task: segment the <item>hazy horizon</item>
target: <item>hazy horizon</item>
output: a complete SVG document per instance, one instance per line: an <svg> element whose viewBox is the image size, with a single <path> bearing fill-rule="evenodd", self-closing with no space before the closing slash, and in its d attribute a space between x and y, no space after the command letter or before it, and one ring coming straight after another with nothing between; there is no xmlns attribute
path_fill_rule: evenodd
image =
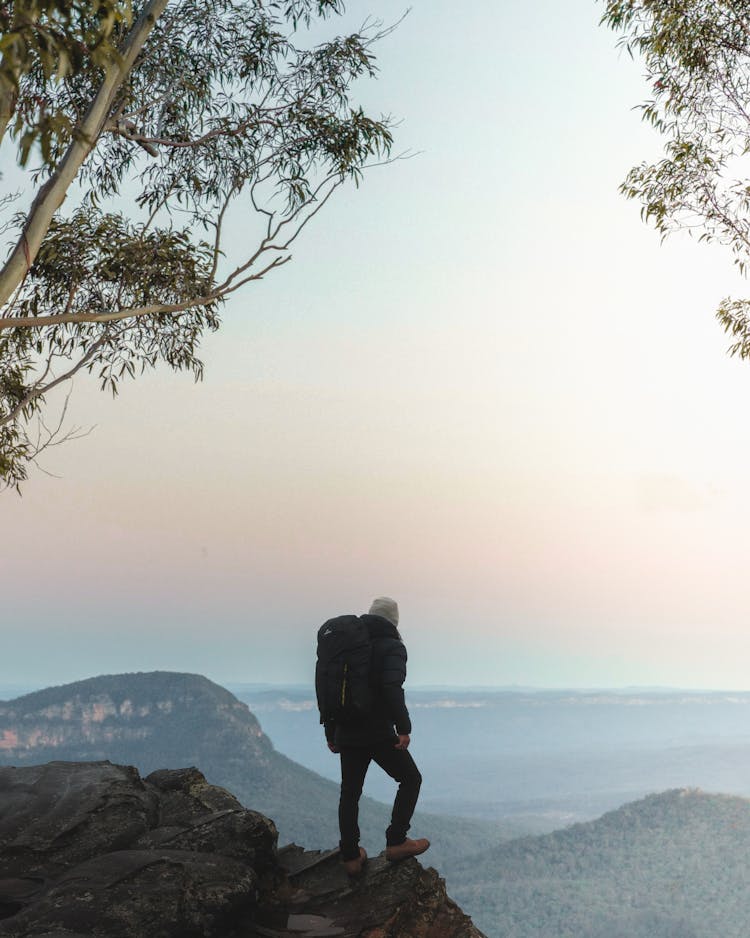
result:
<svg viewBox="0 0 750 938"><path fill-rule="evenodd" d="M529 693L564 693L587 694L607 693L618 695L645 693L660 694L729 694L750 695L750 687L685 687L662 685L510 685L424 683L420 684L408 681L405 685L405 692L424 693L455 692L520 694ZM254 681L250 682L223 680L219 677L198 672L182 672L166 669L153 669L171 673L187 673L205 677L236 694L245 691L302 691L314 695L314 681L312 675L308 682L279 681L273 682ZM136 672L120 672L112 671L88 674L68 679L54 680L48 683L36 681L0 681L0 700L13 699L3 696L8 690L19 689L18 696L52 687L65 686L95 678Z"/></svg>

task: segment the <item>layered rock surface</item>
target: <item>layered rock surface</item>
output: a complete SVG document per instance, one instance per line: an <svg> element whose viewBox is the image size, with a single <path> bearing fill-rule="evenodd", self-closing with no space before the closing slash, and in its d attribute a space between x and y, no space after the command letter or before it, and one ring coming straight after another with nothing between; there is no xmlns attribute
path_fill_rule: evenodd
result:
<svg viewBox="0 0 750 938"><path fill-rule="evenodd" d="M88 935L115 938L249 938L256 936L339 936L351 938L481 938L481 934L446 895L444 885L434 870L425 870L414 860L392 866L379 857L369 863L365 875L353 884L345 876L336 853L310 853L294 846L276 850L277 833L272 820L244 808L228 791L208 784L197 769L159 770L142 779L136 769L107 762L81 763L53 762L42 766L0 767L0 937L5 938L83 938Z"/></svg>

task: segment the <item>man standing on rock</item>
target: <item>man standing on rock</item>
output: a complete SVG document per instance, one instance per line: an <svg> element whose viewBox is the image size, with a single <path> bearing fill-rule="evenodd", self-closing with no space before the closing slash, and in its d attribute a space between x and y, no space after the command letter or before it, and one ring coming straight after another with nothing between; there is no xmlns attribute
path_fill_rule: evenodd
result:
<svg viewBox="0 0 750 938"><path fill-rule="evenodd" d="M390 825L386 832L386 860L395 861L419 855L431 846L427 839L412 840L406 837L419 795L422 777L409 751L411 724L404 697L403 684L406 677L407 652L398 630L399 612L397 603L389 597L378 597L373 602L368 613L359 617L369 633L370 645L369 684L371 696L367 713L353 721L339 722L327 720L324 725L329 750L340 754L342 779L339 808L340 848L345 869L350 876L359 875L367 858L365 850L359 844L360 832L358 824L359 802L365 777L372 760L398 783Z"/></svg>

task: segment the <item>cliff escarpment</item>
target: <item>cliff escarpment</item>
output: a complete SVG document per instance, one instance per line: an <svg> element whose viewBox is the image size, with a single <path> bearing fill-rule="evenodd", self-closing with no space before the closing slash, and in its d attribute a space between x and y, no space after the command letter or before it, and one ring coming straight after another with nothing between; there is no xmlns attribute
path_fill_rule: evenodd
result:
<svg viewBox="0 0 750 938"><path fill-rule="evenodd" d="M215 755L242 754L244 771L261 781L277 755L253 714L231 693L203 676L168 672L150 672L101 676L32 693L0 704L0 753L20 764L40 761L40 757L59 758L74 749L81 759L104 759L112 748L138 756L145 771L151 771L176 758L201 754L208 759Z"/></svg>
<svg viewBox="0 0 750 938"><path fill-rule="evenodd" d="M57 762L34 766L0 768L0 938L265 938L340 936L344 938L483 938L468 917L447 897L443 883L434 870L422 868L416 859L389 865L381 856L370 861L363 877L351 882L345 875L336 852L308 852L293 845L277 850L277 829L265 815L246 809L226 790L209 784L197 769L157 770L143 779L135 768L103 762L75 763Z"/></svg>

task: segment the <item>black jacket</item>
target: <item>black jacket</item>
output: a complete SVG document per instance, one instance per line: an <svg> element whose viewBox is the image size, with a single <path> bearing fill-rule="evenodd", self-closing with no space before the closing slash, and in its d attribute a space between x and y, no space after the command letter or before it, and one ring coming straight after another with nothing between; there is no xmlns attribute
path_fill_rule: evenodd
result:
<svg viewBox="0 0 750 938"><path fill-rule="evenodd" d="M372 691L372 709L367 718L358 724L337 725L331 722L325 725L326 739L338 746L368 746L395 739L396 734L402 735L411 734L411 724L404 697L403 684L406 677L407 652L396 627L384 617L366 614L360 617L369 630L372 646L370 684Z"/></svg>

